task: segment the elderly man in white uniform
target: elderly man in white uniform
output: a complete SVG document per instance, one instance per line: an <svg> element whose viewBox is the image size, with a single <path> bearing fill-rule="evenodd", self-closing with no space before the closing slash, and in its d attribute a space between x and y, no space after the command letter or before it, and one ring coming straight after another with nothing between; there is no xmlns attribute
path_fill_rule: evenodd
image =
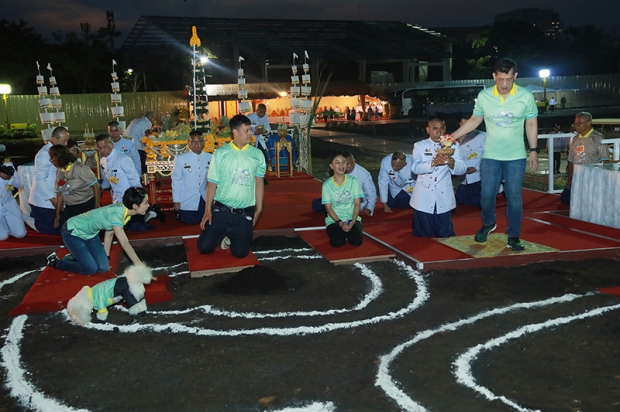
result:
<svg viewBox="0 0 620 412"><path fill-rule="evenodd" d="M104 189L110 188L112 196L112 203L122 203L123 196L126 190L131 187L142 187L138 173L130 158L123 153L115 149L111 137L105 133L96 137L96 145L100 155L101 172L102 180L101 188ZM135 215L126 225L127 230L136 231L142 231L154 228L149 224L145 223L156 216L160 221L165 222L166 218L158 205L153 204L145 215Z"/></svg>
<svg viewBox="0 0 620 412"><path fill-rule="evenodd" d="M373 215L377 199L377 192L371 174L363 167L357 164L353 154L349 152L346 152L346 173L356 178L361 185L364 196L361 201L360 208L360 214L364 213L369 216Z"/></svg>
<svg viewBox="0 0 620 412"><path fill-rule="evenodd" d="M40 149L35 158L35 177L30 191L29 200L31 211L30 215L34 220L34 224L37 231L43 234L49 234L60 235L60 228L54 228L54 222L56 214L56 194L54 189L57 171L56 167L52 165L49 155L49 149L55 144L66 145L69 138L69 134L66 128L58 126L53 130L49 142Z"/></svg>
<svg viewBox="0 0 620 412"><path fill-rule="evenodd" d="M147 130L151 129L153 120L155 119L155 113L150 110L145 112L145 116L132 120L125 130L125 135L132 138L140 156L141 172L146 173L147 172L145 163L146 161L145 144L141 141Z"/></svg>
<svg viewBox="0 0 620 412"><path fill-rule="evenodd" d="M401 151L397 151L392 154L386 156L382 159L378 179L379 193L380 199L383 205L384 212L388 213L392 213L392 208L409 208L410 201L415 185L415 176L412 172L411 168L413 161L411 155L407 155Z"/></svg>
<svg viewBox="0 0 620 412"><path fill-rule="evenodd" d="M108 123L107 129L113 143L115 149L123 153L131 159L139 176L142 173L141 162L139 154L132 137L122 136L118 121L113 121Z"/></svg>
<svg viewBox="0 0 620 412"><path fill-rule="evenodd" d="M204 216L206 200L207 175L211 161L212 155L203 151L204 142L201 131L192 131L189 136L188 146L189 150L175 158L171 176L172 186L173 207L176 212L177 219L187 224L199 224Z"/></svg>

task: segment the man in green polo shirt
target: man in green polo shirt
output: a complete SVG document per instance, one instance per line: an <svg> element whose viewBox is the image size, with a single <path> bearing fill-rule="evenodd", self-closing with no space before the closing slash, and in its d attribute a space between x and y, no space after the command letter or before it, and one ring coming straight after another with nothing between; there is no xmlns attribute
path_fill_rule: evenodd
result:
<svg viewBox="0 0 620 412"><path fill-rule="evenodd" d="M229 120L233 137L232 141L214 152L207 177L207 184L205 213L200 225L202 231L198 240L198 250L204 254L212 253L219 243L224 250L230 248L232 256L243 258L249 254L253 231L253 227L262 211L264 194L264 177L266 169L266 163L262 152L250 144L252 140L251 122L246 116L236 115Z"/></svg>
<svg viewBox="0 0 620 412"><path fill-rule="evenodd" d="M524 129L529 145L529 163L531 172L535 172L538 166L538 136L537 109L533 95L530 91L515 84L518 73L516 64L512 59L502 58L495 63L493 77L497 85L480 91L475 105L472 117L452 135L457 139L474 130L485 120L487 137L481 164L481 204L483 225L474 237L477 242L486 242L489 234L496 229L496 196L503 176L504 190L507 199L508 239L507 247L515 251L524 250L524 245L519 241L522 215L522 204L521 191L526 165L526 152L524 142Z"/></svg>

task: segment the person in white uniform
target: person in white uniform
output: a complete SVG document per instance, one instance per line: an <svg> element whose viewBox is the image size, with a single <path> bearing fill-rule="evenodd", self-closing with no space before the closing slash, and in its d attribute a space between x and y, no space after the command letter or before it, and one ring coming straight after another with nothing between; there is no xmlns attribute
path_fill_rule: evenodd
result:
<svg viewBox="0 0 620 412"><path fill-rule="evenodd" d="M105 190L109 188L111 192L113 203L122 203L125 192L131 187L142 188L139 176L130 158L123 153L115 149L112 141L109 135L102 134L96 137L96 145L100 155L101 174L102 180L101 188ZM166 218L157 204L152 204L145 215L139 214L133 217L126 225L126 229L132 231L142 231L151 229L154 227L146 222L156 216L160 221L165 222Z"/></svg>
<svg viewBox="0 0 620 412"><path fill-rule="evenodd" d="M460 177L462 179L455 195L457 205L472 205L480 208L481 188L480 166L486 138L486 133L478 130L475 130L462 136L459 140L459 145L461 154L466 166L466 173ZM462 126L471 117L471 113L462 115L460 125Z"/></svg>
<svg viewBox="0 0 620 412"><path fill-rule="evenodd" d="M34 224L37 231L43 234L47 234L60 235L60 229L53 228L56 215L56 194L54 189L56 177L57 169L51 162L49 154L49 149L55 144L66 145L70 137L66 128L59 126L53 130L49 142L40 149L35 158L35 174L28 201L32 210L30 215L34 220Z"/></svg>
<svg viewBox="0 0 620 412"><path fill-rule="evenodd" d="M401 151L397 151L392 154L387 155L382 159L378 178L379 194L380 199L383 205L384 212L388 213L392 213L392 208L408 208L415 185L415 176L412 172L411 168L413 160L411 155L407 155Z"/></svg>
<svg viewBox="0 0 620 412"><path fill-rule="evenodd" d="M202 132L198 131L192 131L189 136L188 144L189 150L175 158L171 176L172 186L173 207L176 213L177 220L189 224L199 224L204 216L206 200L207 175L212 157L212 155L203 151L204 142Z"/></svg>
<svg viewBox="0 0 620 412"><path fill-rule="evenodd" d="M142 117L132 120L125 130L125 136L128 136L132 138L140 156L141 172L146 174L146 152L144 151L145 145L142 140L146 133L146 131L152 129L152 123L155 118L155 113L149 109Z"/></svg>
<svg viewBox="0 0 620 412"><path fill-rule="evenodd" d="M142 173L141 161L139 154L132 137L128 136L123 136L119 127L119 124L116 120L108 123L107 129L113 143L115 149L123 153L131 159L139 175L143 174Z"/></svg>
<svg viewBox="0 0 620 412"><path fill-rule="evenodd" d="M456 236L451 219L451 211L456 205L451 176L465 174L466 168L461 156L458 143L454 143L454 152L453 156L437 155L436 151L441 148L440 139L445 133L446 128L444 120L434 115L429 119L427 129L430 138L414 144L412 172L417 175L416 185L410 203L414 210L413 236L422 237L436 237L443 238Z"/></svg>
<svg viewBox="0 0 620 412"><path fill-rule="evenodd" d="M0 166L0 240L5 240L10 236L17 238L23 238L26 234L26 229L20 208L16 200L13 195L12 190L17 189L22 187L22 183L12 163L8 162Z"/></svg>
<svg viewBox="0 0 620 412"><path fill-rule="evenodd" d="M355 177L362 188L364 195L361 201L360 208L360 214L363 213L369 216L373 215L377 199L377 191L371 175L368 171L357 163L353 154L349 152L345 152L346 168L346 174Z"/></svg>
<svg viewBox="0 0 620 412"><path fill-rule="evenodd" d="M270 136L272 133L270 126L268 117L266 113L266 105L261 103L257 107L257 111L246 116L251 121L251 129L252 133L256 138L256 147L260 149L265 156L267 165L269 162L268 150L264 136Z"/></svg>

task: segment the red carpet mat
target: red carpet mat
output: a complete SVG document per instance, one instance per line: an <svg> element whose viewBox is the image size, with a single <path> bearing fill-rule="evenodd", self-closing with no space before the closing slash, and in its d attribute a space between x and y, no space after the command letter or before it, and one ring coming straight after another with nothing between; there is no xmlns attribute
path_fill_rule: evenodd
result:
<svg viewBox="0 0 620 412"><path fill-rule="evenodd" d="M260 264L255 255L250 251L249 255L241 259L233 257L229 250L224 251L217 247L214 253L206 255L199 252L197 246L197 239L185 239L184 243L186 251L189 268L191 273L191 277L199 277L208 276L220 273L237 272L244 268Z"/></svg>
<svg viewBox="0 0 620 412"><path fill-rule="evenodd" d="M108 272L89 276L81 275L46 267L40 275L19 305L8 314L14 316L26 314L56 312L65 308L68 301L84 286L91 286L116 276L116 270L120 261L122 251L119 245L113 245L110 260L112 267ZM145 285L146 292L145 297L148 304L156 304L173 299L168 290L169 276L160 276L149 285ZM66 253L66 249L58 250L58 255L63 257Z"/></svg>
<svg viewBox="0 0 620 412"><path fill-rule="evenodd" d="M395 257L395 253L379 243L365 236L362 246L354 247L348 244L348 243L338 249L331 246L325 229L318 229L316 230L306 230L298 231L297 234L326 259L335 264L347 264L386 260L390 258Z"/></svg>
<svg viewBox="0 0 620 412"><path fill-rule="evenodd" d="M604 294L614 295L615 296L620 296L620 286L616 287L604 288L599 288L598 291Z"/></svg>

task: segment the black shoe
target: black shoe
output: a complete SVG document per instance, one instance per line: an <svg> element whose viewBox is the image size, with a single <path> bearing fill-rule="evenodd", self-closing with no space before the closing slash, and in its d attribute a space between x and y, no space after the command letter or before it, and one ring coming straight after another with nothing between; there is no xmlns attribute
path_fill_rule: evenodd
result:
<svg viewBox="0 0 620 412"><path fill-rule="evenodd" d="M488 235L496 229L496 225L494 222L494 224L487 226L483 224L483 225L476 234L475 236L475 240L476 242L480 242L482 243L487 241Z"/></svg>
<svg viewBox="0 0 620 412"><path fill-rule="evenodd" d="M517 237L508 237L507 247L513 250L514 251L523 251L525 248L524 244L520 242L519 238Z"/></svg>
<svg viewBox="0 0 620 412"><path fill-rule="evenodd" d="M59 259L56 253L54 252L47 257L47 266L49 266L55 269L59 260Z"/></svg>
<svg viewBox="0 0 620 412"><path fill-rule="evenodd" d="M162 211L160 206L156 204L155 204L151 207L151 211L155 212L156 214L156 218L162 222L163 223L167 222L166 221L166 217Z"/></svg>

